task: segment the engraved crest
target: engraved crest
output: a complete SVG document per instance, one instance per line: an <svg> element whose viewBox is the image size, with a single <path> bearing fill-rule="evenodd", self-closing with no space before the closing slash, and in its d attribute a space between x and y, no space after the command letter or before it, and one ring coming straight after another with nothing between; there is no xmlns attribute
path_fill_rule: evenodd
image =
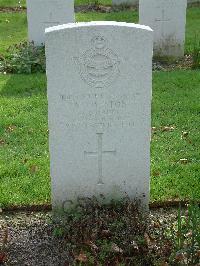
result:
<svg viewBox="0 0 200 266"><path fill-rule="evenodd" d="M98 88L102 88L112 83L119 73L119 66L120 62L117 55L113 51L107 47L107 43L106 39L102 36L98 35L91 39L92 48L83 53L80 57L74 59L79 69L80 74L82 79L88 84L93 87Z"/></svg>

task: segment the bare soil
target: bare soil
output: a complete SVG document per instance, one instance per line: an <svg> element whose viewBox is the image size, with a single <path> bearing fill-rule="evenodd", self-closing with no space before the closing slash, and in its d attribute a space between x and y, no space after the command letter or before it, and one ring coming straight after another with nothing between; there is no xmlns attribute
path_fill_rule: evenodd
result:
<svg viewBox="0 0 200 266"><path fill-rule="evenodd" d="M67 247L66 238L59 237L54 234L56 226L52 221L52 212L5 212L0 215L0 258L3 265L17 265L21 266L26 265L36 266L44 265L51 266L72 265L74 261L84 262L85 257L81 254L72 254ZM149 215L149 225L148 232L145 236L149 246L148 248L150 253L154 256L156 254L157 259L160 260L168 266L167 261L171 248L170 244L163 238L163 230L170 227L177 219L177 208L161 209L152 209ZM118 265L113 262L113 264L107 264L105 260L105 265ZM138 249L137 244L134 243L136 250ZM115 252L121 251L117 250L117 246L115 246ZM145 265L155 265L150 263ZM91 265L86 263L85 265Z"/></svg>

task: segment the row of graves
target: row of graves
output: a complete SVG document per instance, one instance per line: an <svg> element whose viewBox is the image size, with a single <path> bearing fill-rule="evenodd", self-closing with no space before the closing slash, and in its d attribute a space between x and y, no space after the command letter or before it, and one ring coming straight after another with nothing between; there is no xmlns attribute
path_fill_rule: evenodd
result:
<svg viewBox="0 0 200 266"><path fill-rule="evenodd" d="M139 5L139 24L150 26L154 31L154 56L165 56L180 57L184 55L185 28L186 20L186 16L187 0L140 0ZM36 1L27 0L27 7L29 40L34 42L37 46L45 43L45 29L52 26L66 24L75 22L74 7L74 0L34 0Z"/></svg>
<svg viewBox="0 0 200 266"><path fill-rule="evenodd" d="M152 56L154 50L154 56L165 56L182 57L184 53L186 14L187 0L140 0L139 7L139 24L119 22L101 22L75 23L74 4L73 0L27 0L27 7L29 38L36 45L45 44L46 49L48 96L49 135L52 187L52 204L54 209L68 209L79 197L83 198L94 196L98 198L102 195L107 199L120 198L128 196L130 199L139 201L144 209L148 209L149 200L151 116L152 81Z"/></svg>

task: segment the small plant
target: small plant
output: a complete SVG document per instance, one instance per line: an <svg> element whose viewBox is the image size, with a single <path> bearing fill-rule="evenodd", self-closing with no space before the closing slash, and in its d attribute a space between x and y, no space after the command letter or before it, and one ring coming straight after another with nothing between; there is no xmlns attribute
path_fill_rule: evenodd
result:
<svg viewBox="0 0 200 266"><path fill-rule="evenodd" d="M171 262L175 265L197 265L200 261L200 209L198 205L194 203L193 202L190 206L189 204L188 210L185 211L180 208L179 208L177 225L176 226L175 231L175 235L173 231L172 233L173 243L173 252L171 258Z"/></svg>
<svg viewBox="0 0 200 266"><path fill-rule="evenodd" d="M103 201L93 197L91 198L79 199L75 208L67 211L65 213L64 219L59 220L56 224L54 232L54 236L61 237L71 246L67 246L74 259L75 265L82 265L81 263L85 263L84 265L140 265L140 262L146 265L152 261L148 254L147 244L144 235L147 228L144 218L138 209L138 202L133 202L126 198L118 201L113 200L109 203L103 203Z"/></svg>
<svg viewBox="0 0 200 266"><path fill-rule="evenodd" d="M56 237L62 237L64 233L63 230L63 228L56 227L53 232L53 235Z"/></svg>
<svg viewBox="0 0 200 266"><path fill-rule="evenodd" d="M22 43L13 45L14 46L9 47L8 51L8 55L4 56L6 57L1 56L0 59L0 73L8 73L25 74L29 74L37 72L45 72L45 53L44 46L36 47L35 47L33 43L25 42Z"/></svg>
<svg viewBox="0 0 200 266"><path fill-rule="evenodd" d="M192 58L192 69L199 69L200 67L200 42L199 38L196 37L196 40L191 50L190 49L190 53Z"/></svg>

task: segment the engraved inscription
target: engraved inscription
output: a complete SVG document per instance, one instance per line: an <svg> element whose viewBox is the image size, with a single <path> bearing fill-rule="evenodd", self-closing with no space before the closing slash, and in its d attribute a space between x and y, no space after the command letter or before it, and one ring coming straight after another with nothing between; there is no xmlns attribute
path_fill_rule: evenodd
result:
<svg viewBox="0 0 200 266"><path fill-rule="evenodd" d="M108 85L113 82L119 73L119 68L120 62L118 56L110 49L106 47L106 42L107 43L106 39L102 36L96 36L91 40L92 48L83 53L80 57L74 58L80 74L82 79L89 85L95 88L102 88Z"/></svg>
<svg viewBox="0 0 200 266"><path fill-rule="evenodd" d="M91 128L99 132L105 129L118 128L132 128L136 126L134 122L135 118L132 112L133 107L138 101L137 97L140 97L140 93L130 93L114 95L109 95L101 92L99 93L63 94L58 95L59 97L65 107L71 114L71 119L63 119L62 124L66 126L66 128L74 130L78 128L82 128L84 129Z"/></svg>
<svg viewBox="0 0 200 266"><path fill-rule="evenodd" d="M60 24L58 21L54 21L53 16L53 12L51 12L50 11L48 20L43 22L43 24L46 26L44 27L49 27L54 26Z"/></svg>
<svg viewBox="0 0 200 266"><path fill-rule="evenodd" d="M166 18L165 15L165 11L163 8L162 13L162 17L160 18L155 19L155 21L159 21L163 22L170 21L170 19Z"/></svg>
<svg viewBox="0 0 200 266"><path fill-rule="evenodd" d="M98 185L102 185L104 184L103 179L103 154L107 154L116 155L116 150L107 150L103 151L103 133L97 133L98 145L98 151L96 152L92 152L84 151L84 154L87 155L93 156L97 156L98 160Z"/></svg>

